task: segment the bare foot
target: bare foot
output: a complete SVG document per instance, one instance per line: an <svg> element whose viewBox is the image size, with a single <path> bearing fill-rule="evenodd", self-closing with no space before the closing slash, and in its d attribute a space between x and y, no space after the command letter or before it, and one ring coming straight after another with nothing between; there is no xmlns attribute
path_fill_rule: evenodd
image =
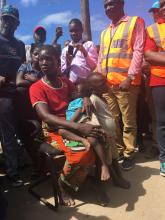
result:
<svg viewBox="0 0 165 220"><path fill-rule="evenodd" d="M87 151L90 149L90 144L88 140L84 138L81 140Z"/></svg>
<svg viewBox="0 0 165 220"><path fill-rule="evenodd" d="M108 166L104 165L102 165L101 168L101 180L104 181L108 181L106 180L110 179L110 174Z"/></svg>
<svg viewBox="0 0 165 220"><path fill-rule="evenodd" d="M60 203L61 205L70 206L74 206L75 204L75 202L69 194L64 188L64 184L61 180L60 177L58 181L60 192Z"/></svg>

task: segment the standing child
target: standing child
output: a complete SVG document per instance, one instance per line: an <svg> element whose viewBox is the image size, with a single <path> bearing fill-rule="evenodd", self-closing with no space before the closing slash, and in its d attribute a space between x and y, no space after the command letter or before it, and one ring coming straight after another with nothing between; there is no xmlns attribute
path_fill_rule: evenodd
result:
<svg viewBox="0 0 165 220"><path fill-rule="evenodd" d="M91 73L87 78L85 82L85 86L82 84L77 85L77 90L76 94L78 99L73 100L69 105L66 113L66 117L68 120L88 123L98 125L100 125L104 131L106 135L107 149L101 149L102 153L95 148L97 154L101 160L101 162L103 158L103 163L108 164L111 172L113 181L116 186L126 189L130 188L130 183L123 178L118 162L118 153L115 144L116 132L116 128L114 120L106 102L107 101L103 98L103 94L106 93L108 88L105 77L98 73ZM82 98L83 88L89 93L91 102L92 102L94 109L91 119L87 119L87 116L82 113L82 106L83 102ZM90 137L86 138L74 134L69 131L65 130L59 130L60 134L69 139L76 141L81 141L88 149L90 141ZM103 178L104 173L102 172L101 176L101 180L107 180ZM79 146L79 143L76 144ZM87 142L87 146L86 143L84 143Z"/></svg>
<svg viewBox="0 0 165 220"><path fill-rule="evenodd" d="M71 39L71 41L67 46L63 48L61 56L61 70L62 74L68 76L70 80L74 83L79 83L81 82L96 68L97 64L98 57L97 50L95 44L91 41L87 41L83 39L83 27L82 23L79 19L75 18L69 22L69 31Z"/></svg>
<svg viewBox="0 0 165 220"><path fill-rule="evenodd" d="M110 168L112 179L115 185L121 188L128 189L130 188L130 183L126 180L123 178L120 167L118 161L118 154L117 149L115 145L116 141L116 125L111 113L111 112L106 102L106 98L105 100L103 94L107 92L108 88L107 84L106 79L102 74L97 73L93 73L87 77L85 89L89 91L89 94L91 94L90 99L96 111L96 116L99 122L99 123L104 130L106 134L109 143L111 147L107 149L106 155L109 156L106 158L110 161L107 161ZM112 161L110 160L109 155L112 155Z"/></svg>

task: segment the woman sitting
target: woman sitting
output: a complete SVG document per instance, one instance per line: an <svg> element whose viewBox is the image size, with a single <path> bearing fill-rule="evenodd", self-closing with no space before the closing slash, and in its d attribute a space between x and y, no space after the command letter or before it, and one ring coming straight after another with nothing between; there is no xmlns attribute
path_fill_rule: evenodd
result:
<svg viewBox="0 0 165 220"><path fill-rule="evenodd" d="M55 148L61 151L63 151L66 157L66 161L59 179L59 185L63 202L65 204L70 206L75 204L73 200L66 189L66 186L70 187L76 191L85 179L88 173L90 167L94 164L95 160L95 155L92 146L87 152L86 150L74 151L65 144L62 137L58 133L59 128L63 128L79 134L83 136L90 136L88 135L99 137L100 132L99 127L89 124L77 123L69 121L65 119L66 110L68 106L72 92L74 91L75 87L67 78L58 77L58 73L59 61L58 54L55 49L51 45L46 45L41 48L39 55L39 64L42 71L44 75L42 79L35 83L30 87L30 96L32 104L41 120L43 124L43 130L46 141Z"/></svg>

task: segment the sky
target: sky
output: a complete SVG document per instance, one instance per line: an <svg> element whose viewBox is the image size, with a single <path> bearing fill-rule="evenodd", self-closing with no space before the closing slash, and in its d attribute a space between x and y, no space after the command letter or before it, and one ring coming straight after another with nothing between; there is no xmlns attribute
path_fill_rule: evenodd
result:
<svg viewBox="0 0 165 220"><path fill-rule="evenodd" d="M59 39L59 43L63 44L65 40L69 39L68 29L68 25L69 21L73 18L81 18L80 5L80 0L6 0L7 4L11 4L16 6L20 12L20 25L16 32L16 36L20 39L26 44L29 44L33 42L33 31L34 27L38 25L42 25L46 28L47 32L47 43L51 43L52 39L55 34L55 29L58 25L63 27L63 36ZM111 22L106 16L104 12L103 0L89 0L90 8L91 21L92 35L92 40L97 44L99 44L101 31ZM138 16L143 17L147 26L153 22L152 17L148 12L148 10L151 6L155 0L125 0L125 11L128 15L133 16Z"/></svg>

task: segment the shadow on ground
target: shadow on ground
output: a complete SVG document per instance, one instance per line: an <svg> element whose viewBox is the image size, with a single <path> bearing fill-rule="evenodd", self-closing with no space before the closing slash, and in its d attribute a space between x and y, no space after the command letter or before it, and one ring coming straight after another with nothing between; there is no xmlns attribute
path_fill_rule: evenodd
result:
<svg viewBox="0 0 165 220"><path fill-rule="evenodd" d="M29 220L33 219L38 220L52 220L56 219L63 220L75 219L82 220L88 219L89 220L95 219L96 220L110 220L110 218L106 216L102 215L98 216L91 215L92 212L83 206L87 204L96 204L96 194L93 190L92 184L85 183L77 197L78 197L77 206L73 208L67 207L60 207L57 213L48 209L48 208L41 204L33 197L28 193L28 185L25 185L23 188L17 189L10 188L6 181L4 181L3 188L5 191L5 195L7 199L9 204L8 209L8 216L7 220ZM110 199L109 208L116 208L127 204L125 211L129 212L135 210L135 205L142 196L145 196L146 190L143 185L144 181L148 180L151 176L155 175L159 175L159 170L154 168L148 167L144 164L141 167L138 163L133 170L123 173L126 179L130 180L132 186L130 190L123 190L113 186L112 183L106 185L106 191ZM48 198L52 198L51 186L49 182L48 182L43 185L37 189L45 196ZM97 209L97 206L95 205L93 209ZM104 213L104 208L100 208L102 209L102 213ZM79 208L82 208L81 212Z"/></svg>
<svg viewBox="0 0 165 220"><path fill-rule="evenodd" d="M155 175L159 175L159 170L154 168L144 167L142 167L138 165L136 165L136 167L131 171L127 171L127 173L124 172L125 176L131 183L131 188L128 190L124 190L116 188L117 189L112 188L114 189L111 188L109 192L109 196L111 197L110 207L115 208L116 208L123 205L123 204L127 204L126 209L126 211L133 211L135 207L135 205L140 198L141 196L145 196L146 192L145 188L143 186L144 181L148 180L151 176Z"/></svg>
<svg viewBox="0 0 165 220"><path fill-rule="evenodd" d="M106 190L107 194L110 199L109 207L114 208L115 208L125 205L123 204L127 204L126 209L125 211L129 212L134 210L136 202L140 199L141 196L145 196L146 192L145 188L143 186L144 181L148 180L151 176L155 175L159 175L159 170L154 168L146 167L148 166L143 167L137 164L133 170L129 171L123 172L123 176L128 180L131 182L131 187L129 190L121 189L112 185L112 183L106 185ZM86 190L82 190L79 195L78 199L86 203L96 203L96 196L90 188L86 188Z"/></svg>
<svg viewBox="0 0 165 220"><path fill-rule="evenodd" d="M4 180L1 180L1 184L3 182L1 185L4 192L4 195L8 202L8 207L7 220L29 220L33 219L38 220L52 220L56 219L63 220L75 219L80 220L86 220L84 219L92 220L96 219L101 220L111 220L110 218L103 215L97 216L95 216L90 214L90 210L84 213L82 213L79 209L79 207L83 206L87 201L86 202L81 200L81 196L82 190L80 193L80 200L82 201L76 201L76 206L74 207L70 207L60 206L57 212L51 210L35 199L28 191L28 189L29 183L25 181L25 186L21 188L17 188L17 189L11 187L5 177L4 176ZM36 191L40 193L40 195L41 195L49 200L53 203L53 199L52 196L53 192L51 190L51 183L49 179L48 181L42 184L41 186L37 187ZM92 198L90 201L94 203ZM89 189L86 190L87 194ZM91 193L90 197L93 197Z"/></svg>

